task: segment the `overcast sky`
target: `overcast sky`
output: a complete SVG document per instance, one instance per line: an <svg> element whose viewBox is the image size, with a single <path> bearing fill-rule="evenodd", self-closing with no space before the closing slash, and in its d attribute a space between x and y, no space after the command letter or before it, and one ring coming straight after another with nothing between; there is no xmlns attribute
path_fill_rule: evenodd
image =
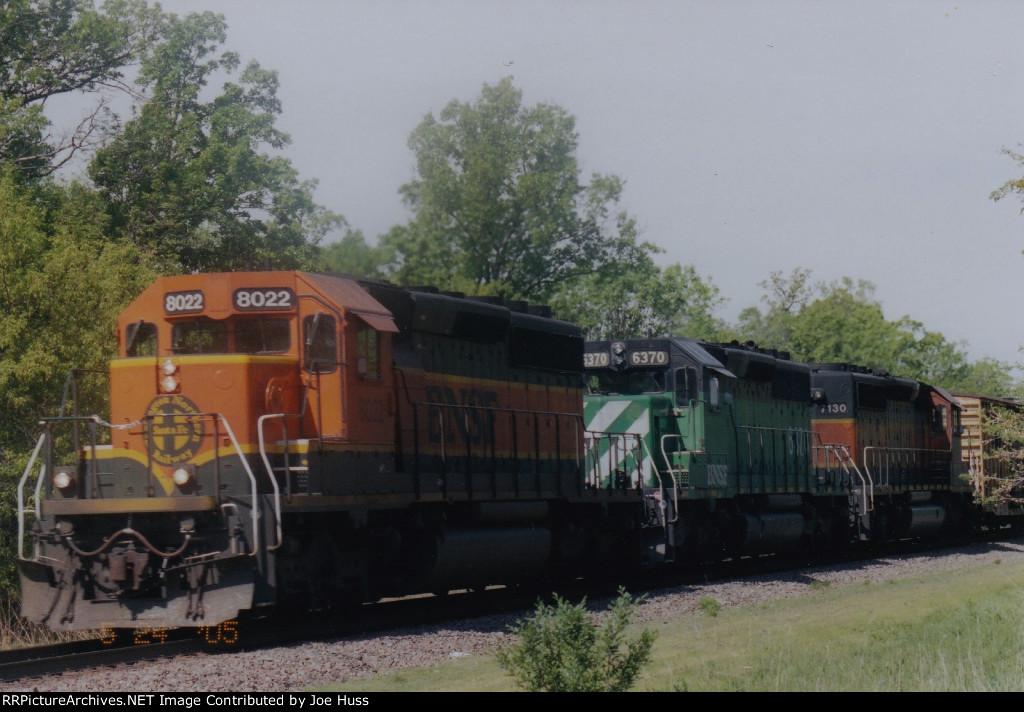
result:
<svg viewBox="0 0 1024 712"><path fill-rule="evenodd" d="M969 355L1018 362L1023 341L1024 217L1015 198L993 203L989 193L1024 170L1002 152L1024 142L1024 2L864 1L860 2L663 0L374 0L165 0L166 12L209 10L225 14L229 27L227 48L279 72L284 113L278 123L294 140L287 153L304 178L319 178L318 199L372 239L408 217L396 191L415 174L407 137L426 113L437 113L450 100L474 101L483 85L511 75L526 104L556 103L576 116L583 172L615 173L627 180L623 206L639 219L644 238L664 248L663 262L692 264L730 300L718 315L732 321L742 308L760 303L760 283L774 270L811 269L816 280L847 276L874 282L888 319L909 315L952 340L967 341Z"/></svg>

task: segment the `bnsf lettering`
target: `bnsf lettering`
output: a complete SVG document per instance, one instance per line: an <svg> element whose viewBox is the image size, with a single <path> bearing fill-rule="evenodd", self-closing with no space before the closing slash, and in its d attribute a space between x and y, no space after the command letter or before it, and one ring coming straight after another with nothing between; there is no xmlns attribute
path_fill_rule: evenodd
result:
<svg viewBox="0 0 1024 712"><path fill-rule="evenodd" d="M728 469L727 465L721 464L711 464L707 466L708 482L708 486L727 486L728 482Z"/></svg>
<svg viewBox="0 0 1024 712"><path fill-rule="evenodd" d="M494 421L493 408L499 407L497 392L471 388L461 388L457 390L449 387L432 386L426 388L426 396L429 403L448 406L430 409L428 432L429 442L440 443L443 432L445 443L463 442L473 444L489 445L493 443Z"/></svg>

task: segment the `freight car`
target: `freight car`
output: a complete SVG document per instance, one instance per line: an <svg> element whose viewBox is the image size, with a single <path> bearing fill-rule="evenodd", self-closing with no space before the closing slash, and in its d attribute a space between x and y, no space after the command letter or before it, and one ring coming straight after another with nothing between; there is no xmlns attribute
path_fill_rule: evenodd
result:
<svg viewBox="0 0 1024 712"><path fill-rule="evenodd" d="M643 492L589 483L584 470L580 330L538 308L338 276L292 272L183 275L159 279L124 310L118 321L119 353L109 368L110 419L78 416L73 404L47 420L18 490L18 559L24 617L58 630L159 626L207 626L284 604L320 608L338 601L365 601L384 596L521 582L552 573L573 575L599 562L627 561L635 554Z"/></svg>
<svg viewBox="0 0 1024 712"><path fill-rule="evenodd" d="M997 435L993 433L990 425L994 416L1000 413L1020 413L1024 408L1024 404L1016 400L986 396L978 394L957 392L953 394L963 408L962 458L978 500L982 515L987 525L995 527L1008 525L1019 528L1024 526L1024 485L1020 482L1019 475L1005 458L995 457L995 452L1002 444Z"/></svg>

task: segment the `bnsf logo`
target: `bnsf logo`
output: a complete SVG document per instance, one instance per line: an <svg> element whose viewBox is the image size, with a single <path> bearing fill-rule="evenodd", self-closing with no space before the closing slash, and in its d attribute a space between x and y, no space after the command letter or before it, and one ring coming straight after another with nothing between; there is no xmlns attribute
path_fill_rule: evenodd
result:
<svg viewBox="0 0 1024 712"><path fill-rule="evenodd" d="M499 407L498 394L494 391L489 391L473 388L461 388L457 390L450 387L431 386L426 388L426 396L428 403L441 405L447 407L431 408L429 413L428 436L430 442L437 443L441 442L443 433L445 443L454 443L458 437L460 441L475 444L489 445L493 443L494 415L492 410Z"/></svg>

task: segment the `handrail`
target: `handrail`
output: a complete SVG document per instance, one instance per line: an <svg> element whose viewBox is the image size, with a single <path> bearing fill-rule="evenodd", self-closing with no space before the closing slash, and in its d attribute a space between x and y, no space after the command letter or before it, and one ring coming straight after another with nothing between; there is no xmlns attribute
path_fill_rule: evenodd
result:
<svg viewBox="0 0 1024 712"><path fill-rule="evenodd" d="M266 414L259 417L257 421L257 430L260 455L266 469L268 477L274 490L274 505L276 520L277 544L267 547L267 551L273 551L279 548L283 542L282 521L280 490L265 447L264 423L268 420L274 418L284 419L290 417L303 418L303 414L292 414L279 413L275 414ZM287 434L282 422L282 429L284 433L284 443L286 463L287 459L288 441ZM286 464L286 482L289 473Z"/></svg>
<svg viewBox="0 0 1024 712"><path fill-rule="evenodd" d="M185 418L189 419L211 417L222 422L251 484L253 515L253 550L248 556L255 556L260 552L258 522L260 516L257 480L226 417L222 413L205 413L148 414L141 419L127 423L115 424L106 421L97 415L85 416L57 416L39 421L44 429L30 458L17 489L18 513L18 557L23 559L24 551L25 525L25 516L29 510L25 507L24 490L34 465L43 446L52 438L51 429L52 424L59 422L91 421L114 430L121 430L140 426L156 417ZM37 518L41 516L41 490L47 470L45 462L40 468L36 478L34 511ZM270 478L275 491L275 506L276 526L279 537L278 543L274 548L280 546L281 522L279 499L279 489L273 477ZM152 476L151 470L147 475Z"/></svg>
<svg viewBox="0 0 1024 712"><path fill-rule="evenodd" d="M27 511L24 505L23 491L33 465L43 445L46 435L45 431L39 438L20 481L17 490L18 526L18 539L17 558L23 558L23 548L25 524L24 516ZM38 496L36 496L34 509L37 519L40 515L40 505ZM45 465L41 470L39 477L41 479L45 470Z"/></svg>
<svg viewBox="0 0 1024 712"><path fill-rule="evenodd" d="M796 428L788 428L765 426L737 425L737 430L746 430L748 458L748 467L753 471L753 451L750 431L754 431L761 436L759 445L763 450L764 444L764 433L777 433L784 436L784 440L789 436L794 436L791 442L794 449L794 456L800 455L800 449L810 450L813 446L812 442L815 437L820 438L820 434L812 430ZM796 435L803 436L797 441ZM796 444L800 442L800 447Z"/></svg>
<svg viewBox="0 0 1024 712"><path fill-rule="evenodd" d="M870 472L869 457L879 454L887 458L891 455L898 456L910 456L910 459L906 459L900 464L917 466L921 464L916 457L921 454L947 455L952 467L952 446L948 449L891 447L879 446L864 446L863 451L863 461L865 470ZM888 458L880 464L884 471L886 487L890 485L889 476L892 463Z"/></svg>
<svg viewBox="0 0 1024 712"><path fill-rule="evenodd" d="M825 443L815 446L815 450L824 449L827 469L831 451L838 453L838 462L843 471L849 476L852 471L860 481L862 497L861 515L866 514L874 509L874 482L869 469L865 467L866 476L861 471L846 445L831 443ZM817 456L814 461L817 462Z"/></svg>
<svg viewBox="0 0 1024 712"><path fill-rule="evenodd" d="M613 440L617 442L624 442L629 439L635 440L638 444L629 449L626 455L620 458L617 462L622 462L630 453L640 450L641 458L636 458L635 468L638 476L638 482L643 485L645 474L642 469L644 460L650 459L656 476L659 482L659 488L664 488L661 472L653 465L654 461L651 453L642 435L638 433L622 432L596 431L584 430L584 442L598 443L603 439L609 439L608 457L609 455L608 471L610 478L615 468L612 459L613 446L610 444ZM594 485L599 487L600 482L599 475ZM593 443L588 450L593 450Z"/></svg>
<svg viewBox="0 0 1024 712"><path fill-rule="evenodd" d="M221 413L210 414L216 416L223 424L245 470L250 480L252 497L253 550L248 556L255 557L259 552L258 521L260 517L259 506L258 488L255 476L247 460L244 455L228 421ZM278 528L280 531L280 519L278 519Z"/></svg>
<svg viewBox="0 0 1024 712"><path fill-rule="evenodd" d="M682 434L667 433L662 435L660 446L662 455L667 466L667 472L671 475L673 484L672 488L673 492L674 518L666 521L666 524L677 522L679 517L678 498L678 482L676 478L676 469L672 466L665 448L665 441L669 438L674 438L682 440Z"/></svg>
<svg viewBox="0 0 1024 712"><path fill-rule="evenodd" d="M582 419L579 413L571 412L508 408L504 407L484 406L423 401L410 401L409 404L414 407L422 406L428 409L434 408L441 409L445 408L459 410L474 410L486 413L505 413L513 415L535 416L553 416L557 418L569 418L575 421L578 441L579 424ZM445 442L444 417L439 419L441 431L440 443L442 452L442 460L445 456ZM582 467L578 451L576 457L577 467Z"/></svg>

